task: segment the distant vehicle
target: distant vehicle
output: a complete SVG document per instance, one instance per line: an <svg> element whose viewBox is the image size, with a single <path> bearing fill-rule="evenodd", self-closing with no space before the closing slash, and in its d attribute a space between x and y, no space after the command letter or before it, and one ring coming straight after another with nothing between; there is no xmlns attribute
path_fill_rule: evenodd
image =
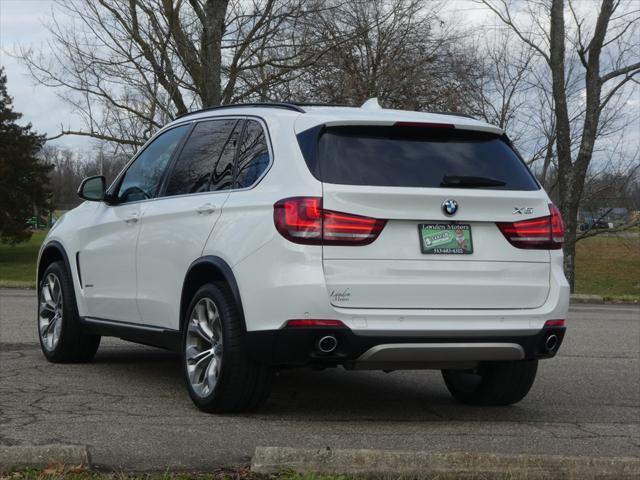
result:
<svg viewBox="0 0 640 480"><path fill-rule="evenodd" d="M598 220L594 222L593 221L592 228L599 229L608 229L610 228L610 224L607 222L603 220Z"/></svg>
<svg viewBox="0 0 640 480"><path fill-rule="evenodd" d="M598 221L584 222L579 225L579 231L584 232L584 231L600 229L609 229L613 228L613 224L609 222L602 220L596 220Z"/></svg>
<svg viewBox="0 0 640 480"><path fill-rule="evenodd" d="M49 222L46 216L34 216L29 218L25 221L25 225L30 228L35 229L41 228L45 228L49 226Z"/></svg>
<svg viewBox="0 0 640 480"><path fill-rule="evenodd" d="M559 212L499 128L464 116L385 110L370 100L362 108L279 104L237 105L208 109L178 118L155 135L136 155L107 190L103 176L84 179L78 194L87 201L58 220L44 243L38 260L39 332L43 353L51 362L91 361L103 335L181 351L186 386L195 405L208 412L239 411L255 408L266 399L275 369L303 366L318 368L342 366L348 369L440 369L450 393L461 402L480 405L505 405L521 401L534 383L539 359L554 357L564 337L569 295L562 262L563 223Z"/></svg>

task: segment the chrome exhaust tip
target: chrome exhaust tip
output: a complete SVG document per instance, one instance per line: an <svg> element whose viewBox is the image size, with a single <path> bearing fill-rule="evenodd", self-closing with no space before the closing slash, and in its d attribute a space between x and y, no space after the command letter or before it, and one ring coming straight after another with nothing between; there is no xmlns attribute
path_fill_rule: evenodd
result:
<svg viewBox="0 0 640 480"><path fill-rule="evenodd" d="M323 353L331 353L336 349L338 344L337 340L334 336L331 335L322 337L318 340L316 345L318 350Z"/></svg>
<svg viewBox="0 0 640 480"><path fill-rule="evenodd" d="M547 337L547 338L544 345L546 350L549 351L554 351L558 344L558 339L557 335L553 334L552 334Z"/></svg>

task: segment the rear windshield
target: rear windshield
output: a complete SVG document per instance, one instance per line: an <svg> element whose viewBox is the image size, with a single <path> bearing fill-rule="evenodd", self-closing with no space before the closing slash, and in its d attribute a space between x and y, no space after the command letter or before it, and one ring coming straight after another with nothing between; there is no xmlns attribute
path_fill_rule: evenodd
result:
<svg viewBox="0 0 640 480"><path fill-rule="evenodd" d="M348 126L326 128L321 131L317 144L317 149L310 148L308 135L301 134L299 138L304 155L312 172L319 180L328 183L355 185L406 187L438 187L483 188L510 190L538 190L538 184L524 163L513 150L500 136L487 133L444 128Z"/></svg>

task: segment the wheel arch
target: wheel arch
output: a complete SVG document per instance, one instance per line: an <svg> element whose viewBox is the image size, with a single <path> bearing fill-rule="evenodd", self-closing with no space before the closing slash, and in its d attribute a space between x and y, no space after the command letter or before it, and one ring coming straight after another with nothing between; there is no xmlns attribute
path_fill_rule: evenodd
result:
<svg viewBox="0 0 640 480"><path fill-rule="evenodd" d="M242 303L238 286L234 273L228 263L221 258L216 256L209 255L201 257L196 260L190 265L184 280L181 294L180 307L180 330L182 330L186 314L186 310L192 297L201 286L207 283L214 282L223 282L227 284L235 300L242 323L243 330L246 332L246 325Z"/></svg>
<svg viewBox="0 0 640 480"><path fill-rule="evenodd" d="M38 259L36 285L37 291L39 292L42 279L45 269L46 271L47 266L56 261L63 261L66 265L69 274L72 273L71 267L67 253L62 244L56 240L52 240L45 245Z"/></svg>

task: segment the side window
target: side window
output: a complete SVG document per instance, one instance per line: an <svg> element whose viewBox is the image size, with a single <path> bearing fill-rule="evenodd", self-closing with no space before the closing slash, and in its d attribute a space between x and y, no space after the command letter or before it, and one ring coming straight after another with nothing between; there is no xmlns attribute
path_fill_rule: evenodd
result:
<svg viewBox="0 0 640 480"><path fill-rule="evenodd" d="M208 191L230 189L233 182L233 163L237 142L238 120L214 120L201 122L196 124L170 174L165 195L169 196Z"/></svg>
<svg viewBox="0 0 640 480"><path fill-rule="evenodd" d="M210 187L211 191L230 189L233 185L233 172L236 153L240 139L244 122L239 120L226 142L223 150L215 166L212 177Z"/></svg>
<svg viewBox="0 0 640 480"><path fill-rule="evenodd" d="M150 144L145 149L136 159L126 172L121 182L116 195L119 203L123 203L154 198L165 169L175 150L189 127L188 125L182 125L171 129L163 133Z"/></svg>
<svg viewBox="0 0 640 480"><path fill-rule="evenodd" d="M238 155L236 185L237 188L244 188L252 186L262 174L269 164L269 154L266 137L263 128L260 123L254 120L248 120Z"/></svg>

